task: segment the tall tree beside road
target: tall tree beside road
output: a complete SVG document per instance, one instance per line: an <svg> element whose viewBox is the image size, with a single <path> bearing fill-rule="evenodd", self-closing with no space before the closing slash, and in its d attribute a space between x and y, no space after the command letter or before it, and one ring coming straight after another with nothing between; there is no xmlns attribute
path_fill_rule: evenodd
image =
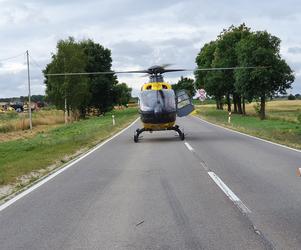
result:
<svg viewBox="0 0 301 250"><path fill-rule="evenodd" d="M74 113L79 112L81 117L84 117L89 107L90 108L96 108L100 112L104 113L112 108L114 104L114 87L117 83L117 79L114 74L96 75L77 75L55 76L45 76L46 91L47 97L50 100L59 108L63 109L65 104L65 99L67 102L67 109L73 111ZM60 40L57 45L57 49L56 53L52 55L52 60L46 67L43 74L58 73L78 73L111 71L112 62L111 51L96 43L91 40L85 40L77 42L71 37L66 40Z"/></svg>
<svg viewBox="0 0 301 250"><path fill-rule="evenodd" d="M255 98L260 100L260 109L259 114L261 119L265 119L265 105L267 98L271 97L278 93L285 94L287 89L291 87L291 85L294 80L294 76L292 71L288 64L281 58L280 51L280 39L277 37L270 34L266 31L258 31L243 39L239 43L236 49L238 60L240 66L258 66L258 68L250 70L251 69L240 69L235 72L235 86L238 91L246 96L250 100ZM266 68L259 68L263 66Z"/></svg>
<svg viewBox="0 0 301 250"><path fill-rule="evenodd" d="M120 106L122 105L126 106L128 103L130 101L132 88L129 88L126 83L121 83L116 85L115 85L113 90L114 94L113 96L114 100L114 103Z"/></svg>
<svg viewBox="0 0 301 250"><path fill-rule="evenodd" d="M87 78L84 76L77 75L75 76L45 76L46 92L48 98L59 108L63 109L66 101L68 111L79 112L81 116L84 116L86 112L86 108L89 102L91 96L89 92ZM52 60L46 67L43 74L73 72L84 72L87 64L87 57L79 44L75 42L73 38L71 37L65 40L60 40L57 44L57 49L56 53L52 55Z"/></svg>
<svg viewBox="0 0 301 250"><path fill-rule="evenodd" d="M216 49L214 53L214 58L212 64L213 67L237 67L239 63L238 63L236 51L236 47L239 42L250 34L250 29L244 23L237 27L231 26L226 30L223 30L218 37L216 45ZM235 79L233 70L225 70L218 73L220 79L219 82L223 84L224 93L228 107L228 111L231 111L231 95L233 100L234 106L234 112L240 114L244 113L242 106L242 101L243 97L241 95L237 90L234 85Z"/></svg>
<svg viewBox="0 0 301 250"><path fill-rule="evenodd" d="M214 97L217 105L217 109L222 109L223 107L222 99L225 92L223 86L221 72L201 71L195 71L195 76L196 80L195 84L197 88L206 88L207 94ZM205 68L209 68L213 67L213 62L215 54L217 43L216 41L212 41L204 45L201 49L199 53L196 58L196 62L199 69Z"/></svg>
<svg viewBox="0 0 301 250"><path fill-rule="evenodd" d="M111 74L104 75L88 75L88 82L89 90L91 94L91 98L89 103L89 107L92 107L97 109L99 113L108 111L108 110L112 109L114 102L114 88L118 81L115 75ZM83 48L84 52L87 57L86 72L106 72L111 71L112 61L111 54L111 50L104 48L101 44L96 43L89 39L90 40L85 40L80 43L81 47Z"/></svg>
<svg viewBox="0 0 301 250"><path fill-rule="evenodd" d="M234 107L234 112L245 114L245 99L251 102L254 98L260 100L260 118L265 119L265 105L266 99L278 93L285 94L287 89L291 87L294 77L292 70L280 56L280 39L272 35L265 31L251 32L249 28L244 24L237 27L231 26L228 30L223 30L216 40L206 44L202 47L196 58L196 62L199 69L203 68L218 67L252 67L256 66L259 68L251 69L221 70L217 71L195 71L197 87L204 87L209 95L214 96L218 109L222 109L222 100L225 96L228 106L228 111L231 111L231 98L233 99Z"/></svg>

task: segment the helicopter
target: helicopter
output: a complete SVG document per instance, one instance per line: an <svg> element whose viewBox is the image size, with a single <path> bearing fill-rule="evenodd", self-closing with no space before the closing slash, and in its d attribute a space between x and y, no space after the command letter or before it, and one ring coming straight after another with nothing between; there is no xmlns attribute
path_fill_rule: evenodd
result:
<svg viewBox="0 0 301 250"><path fill-rule="evenodd" d="M172 130L178 133L180 140L185 140L185 133L175 124L177 116L181 117L189 115L194 110L194 106L186 92L182 90L175 93L170 84L164 81L163 76L164 73L169 72L183 71L183 69L166 69L166 66L159 66L155 65L140 73L146 73L149 77L149 82L142 85L139 100L139 108L140 118L143 124L143 128L138 128L134 134L134 142L138 143L140 134L147 131L151 132L156 131Z"/></svg>
<svg viewBox="0 0 301 250"><path fill-rule="evenodd" d="M189 71L208 71L229 70L251 68L258 68L256 67L241 67L209 68L187 69L173 69L167 68L170 64L160 65L155 65L144 70L122 71L94 72L72 73L58 73L44 74L48 76L85 75L114 74L143 73L149 76L149 82L142 84L139 100L139 112L143 127L136 129L133 139L136 144L139 140L139 135L144 132L163 131L173 130L178 133L180 140L185 140L185 135L178 125L175 124L177 116L182 117L189 115L194 110L194 106L191 99L188 95L185 90L180 90L175 93L170 83L164 82L163 74L168 72Z"/></svg>

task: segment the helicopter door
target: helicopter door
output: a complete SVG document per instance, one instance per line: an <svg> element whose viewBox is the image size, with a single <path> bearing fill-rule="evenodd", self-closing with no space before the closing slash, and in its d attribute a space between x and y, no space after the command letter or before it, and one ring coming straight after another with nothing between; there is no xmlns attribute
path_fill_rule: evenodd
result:
<svg viewBox="0 0 301 250"><path fill-rule="evenodd" d="M176 93L176 97L177 113L178 116L181 117L189 115L194 109L194 105L193 105L191 100L186 92L187 91L181 90Z"/></svg>

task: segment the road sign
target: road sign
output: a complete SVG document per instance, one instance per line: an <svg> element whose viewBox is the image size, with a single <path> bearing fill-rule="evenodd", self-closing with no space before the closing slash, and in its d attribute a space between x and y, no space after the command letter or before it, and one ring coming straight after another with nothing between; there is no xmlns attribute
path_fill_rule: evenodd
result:
<svg viewBox="0 0 301 250"><path fill-rule="evenodd" d="M200 89L198 90L199 100L203 102L204 100L205 102L206 96L206 91L204 89Z"/></svg>

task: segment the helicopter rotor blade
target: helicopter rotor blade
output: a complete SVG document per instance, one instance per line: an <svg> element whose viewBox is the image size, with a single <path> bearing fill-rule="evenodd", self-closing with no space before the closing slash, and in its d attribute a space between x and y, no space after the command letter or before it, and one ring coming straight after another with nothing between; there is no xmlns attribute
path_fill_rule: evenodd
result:
<svg viewBox="0 0 301 250"><path fill-rule="evenodd" d="M83 72L63 73L49 73L44 75L47 76L65 76L86 75L101 75L120 74L130 74L134 73L134 74L138 73L142 73L147 74L143 76L145 76L155 73L149 69L147 70L141 70L121 71L117 71L97 72ZM163 73L185 71L194 71L192 72L199 71L214 71L225 70L246 69L267 68L272 67L270 66L249 66L245 67L222 67L206 68L186 69L168 69L162 68L162 70L156 73L162 74Z"/></svg>
<svg viewBox="0 0 301 250"><path fill-rule="evenodd" d="M117 71L114 73L118 74L133 73L148 73L148 70L135 70L133 71Z"/></svg>
<svg viewBox="0 0 301 250"><path fill-rule="evenodd" d="M263 68L267 68L271 66L248 66L244 67L243 66L239 67L222 67L206 68L198 68L191 71L210 71L227 70L244 69L248 69Z"/></svg>
<svg viewBox="0 0 301 250"><path fill-rule="evenodd" d="M183 71L189 71L186 69L166 69L165 68L164 73L168 72L172 72Z"/></svg>
<svg viewBox="0 0 301 250"><path fill-rule="evenodd" d="M148 73L148 71L146 70L137 70L133 71L116 71L98 72L82 72L64 73L50 73L44 75L46 76L67 76L84 75L105 75L116 74L139 73Z"/></svg>

